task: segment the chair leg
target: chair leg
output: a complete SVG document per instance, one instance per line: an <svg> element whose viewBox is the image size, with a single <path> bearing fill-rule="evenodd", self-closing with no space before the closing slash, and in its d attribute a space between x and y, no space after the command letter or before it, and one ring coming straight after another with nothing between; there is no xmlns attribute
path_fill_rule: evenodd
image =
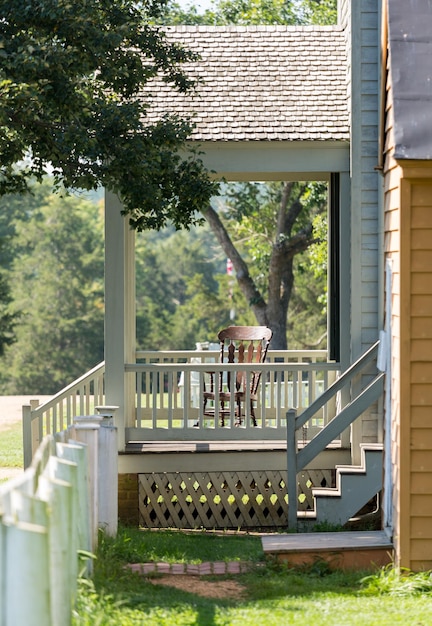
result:
<svg viewBox="0 0 432 626"><path fill-rule="evenodd" d="M257 427L257 423L255 415L255 413L253 405L253 401L251 400L250 406L252 421L254 427Z"/></svg>
<svg viewBox="0 0 432 626"><path fill-rule="evenodd" d="M242 425L241 406L241 401L239 400L237 401L236 414L236 419L235 426L240 426Z"/></svg>

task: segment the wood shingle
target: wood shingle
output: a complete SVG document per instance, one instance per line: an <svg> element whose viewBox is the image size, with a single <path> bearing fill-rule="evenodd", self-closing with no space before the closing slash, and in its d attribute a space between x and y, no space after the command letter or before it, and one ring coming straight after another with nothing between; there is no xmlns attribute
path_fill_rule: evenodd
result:
<svg viewBox="0 0 432 626"><path fill-rule="evenodd" d="M192 138L199 141L349 141L349 128L346 51L343 32L338 26L320 27L264 26L179 26L167 28L168 39L177 41L200 55L200 60L185 66L189 75L201 79L195 94L180 95L160 80L147 86L152 95L152 105L147 114L151 122L167 112L177 113L183 117L191 117L196 125Z"/></svg>

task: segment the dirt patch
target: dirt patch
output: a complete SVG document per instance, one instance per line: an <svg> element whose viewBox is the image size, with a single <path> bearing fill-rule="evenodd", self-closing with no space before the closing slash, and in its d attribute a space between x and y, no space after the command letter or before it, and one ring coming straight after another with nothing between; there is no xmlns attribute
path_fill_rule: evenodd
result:
<svg viewBox="0 0 432 626"><path fill-rule="evenodd" d="M19 475L23 472L23 468L5 467L0 467L0 482L14 478L14 477Z"/></svg>
<svg viewBox="0 0 432 626"><path fill-rule="evenodd" d="M0 396L0 431L8 430L13 426L22 422L22 405L30 405L30 400L37 399L40 404L51 398L51 396L41 395L30 395L25 396Z"/></svg>
<svg viewBox="0 0 432 626"><path fill-rule="evenodd" d="M148 578L148 581L155 585L162 585L176 588L186 592L192 593L203 597L217 599L228 599L241 600L245 598L246 594L246 588L235 580L224 580L218 581L210 580L206 580L196 576L186 575L165 575L155 578Z"/></svg>

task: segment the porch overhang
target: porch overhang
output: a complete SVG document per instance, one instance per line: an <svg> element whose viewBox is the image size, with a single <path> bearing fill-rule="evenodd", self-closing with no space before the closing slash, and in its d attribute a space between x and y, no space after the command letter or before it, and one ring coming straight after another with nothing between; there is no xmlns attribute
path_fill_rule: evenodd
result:
<svg viewBox="0 0 432 626"><path fill-rule="evenodd" d="M214 173L214 177L233 181L322 180L328 180L332 172L347 173L350 169L350 146L349 142L333 141L222 141L208 141L191 144L202 152L200 156L208 170Z"/></svg>

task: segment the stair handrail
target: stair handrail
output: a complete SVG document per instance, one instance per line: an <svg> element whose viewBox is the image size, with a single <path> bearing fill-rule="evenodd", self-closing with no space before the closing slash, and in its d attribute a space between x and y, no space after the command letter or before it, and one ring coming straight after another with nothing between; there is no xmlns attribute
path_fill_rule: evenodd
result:
<svg viewBox="0 0 432 626"><path fill-rule="evenodd" d="M379 340L362 355L325 391L308 407L297 417L295 409L288 409L287 414L287 481L288 503L288 526L291 530L297 527L297 505L292 506L293 503L297 503L297 474L321 452L339 434L349 426L370 406L379 399L383 392L385 372L378 372L370 383L335 416L302 450L298 450L296 433L310 419L338 392L357 375L372 361L377 358L380 341Z"/></svg>
<svg viewBox="0 0 432 626"><path fill-rule="evenodd" d="M349 382L368 364L373 360L377 358L380 340L378 340L346 370L319 396L296 418L296 429L300 428L339 391Z"/></svg>
<svg viewBox="0 0 432 626"><path fill-rule="evenodd" d="M97 386L93 394L98 403L103 405L105 362L104 360L61 390L43 403L26 405L22 406L23 428L23 447L24 469L30 465L34 452L42 441L45 434L55 434L59 429L63 431L64 426L69 426L76 414L72 409L75 401L79 398L81 414L89 414L89 408L86 396L90 384ZM65 424L57 424L57 413L61 415L63 403L66 403L66 409ZM53 414L52 420L48 419L50 410Z"/></svg>

